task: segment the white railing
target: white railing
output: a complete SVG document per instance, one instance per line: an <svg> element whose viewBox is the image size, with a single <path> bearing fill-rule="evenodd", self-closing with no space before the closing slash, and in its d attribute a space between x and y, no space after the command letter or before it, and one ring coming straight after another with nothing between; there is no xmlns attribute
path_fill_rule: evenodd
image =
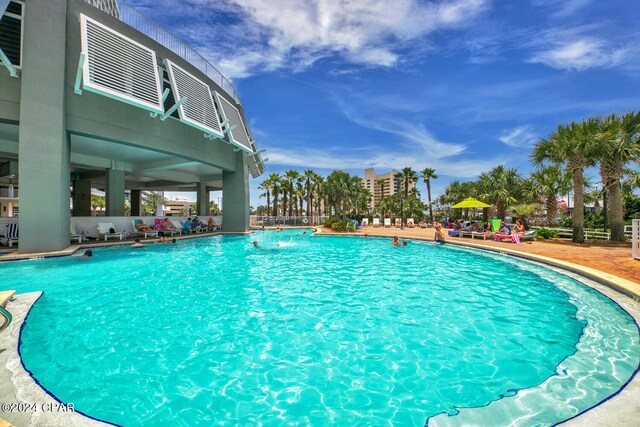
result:
<svg viewBox="0 0 640 427"><path fill-rule="evenodd" d="M585 239L592 239L611 240L611 232L609 231L606 232L602 229L597 229L585 228L584 233ZM563 228L557 227L553 228L538 226L532 226L531 229L538 229L543 228L556 231L560 237L572 237L573 233L572 229L568 228ZM624 234L628 240L632 235L632 225L625 225L624 230Z"/></svg>
<svg viewBox="0 0 640 427"><path fill-rule="evenodd" d="M329 216L324 216L312 215L308 217L304 215L300 216L280 216L276 217L272 216L266 216L250 215L250 225L255 227L258 226L274 226L278 225L285 226L305 226L322 225Z"/></svg>
<svg viewBox="0 0 640 427"><path fill-rule="evenodd" d="M131 5L125 0L117 0L119 12L119 19L128 25L159 43L181 57L199 70L216 83L238 103L240 102L236 89L230 81L197 51L173 33L142 13ZM94 0L83 0L117 17L118 16L107 9L99 6L103 4Z"/></svg>
<svg viewBox="0 0 640 427"><path fill-rule="evenodd" d="M632 222L632 256L636 259L640 259L640 219L634 219Z"/></svg>

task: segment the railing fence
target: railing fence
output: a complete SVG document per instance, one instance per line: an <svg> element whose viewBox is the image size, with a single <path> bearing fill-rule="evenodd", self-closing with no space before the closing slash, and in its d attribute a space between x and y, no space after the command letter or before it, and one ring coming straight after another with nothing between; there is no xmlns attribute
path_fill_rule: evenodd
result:
<svg viewBox="0 0 640 427"><path fill-rule="evenodd" d="M328 216L324 216L312 215L308 217L304 215L300 216L264 216L252 215L250 218L250 225L256 227L263 226L304 226L323 225Z"/></svg>
<svg viewBox="0 0 640 427"><path fill-rule="evenodd" d="M640 259L640 219L634 219L632 222L632 256L636 259Z"/></svg>
<svg viewBox="0 0 640 427"><path fill-rule="evenodd" d="M609 231L606 232L602 229L597 229L585 228L584 231L585 239L611 240L611 232ZM563 228L557 227L553 228L538 226L532 226L531 229L538 229L543 228L556 231L560 237L572 237L573 233L573 230L569 228ZM625 225L624 232L625 236L630 239L632 235L632 225Z"/></svg>

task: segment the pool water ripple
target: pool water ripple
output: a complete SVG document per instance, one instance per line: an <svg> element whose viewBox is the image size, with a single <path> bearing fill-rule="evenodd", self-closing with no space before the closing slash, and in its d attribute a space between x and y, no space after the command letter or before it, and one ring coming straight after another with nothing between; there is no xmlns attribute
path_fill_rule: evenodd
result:
<svg viewBox="0 0 640 427"><path fill-rule="evenodd" d="M449 419L465 419L465 409L513 399L545 399L528 390L542 387L548 395L565 368L570 376L579 371L574 388L590 397L581 399L564 390L555 398L579 407L588 400L603 398L631 375L638 358L637 330L627 313L598 293L562 275L523 262L480 253L414 242L403 248L392 247L387 239L312 236L286 231L198 239L137 250L122 248L96 250L94 260L80 261L76 257L1 265L3 276L21 292L44 290L45 294L33 308L23 332L21 351L25 365L56 397L97 418L124 425L271 425L294 424L327 425L420 425L440 413L459 414ZM561 420L566 414L540 408L540 425ZM602 354L601 358L580 359L580 346ZM595 328L590 322L597 310L607 312ZM261 249L251 247L252 239L259 241Z"/></svg>

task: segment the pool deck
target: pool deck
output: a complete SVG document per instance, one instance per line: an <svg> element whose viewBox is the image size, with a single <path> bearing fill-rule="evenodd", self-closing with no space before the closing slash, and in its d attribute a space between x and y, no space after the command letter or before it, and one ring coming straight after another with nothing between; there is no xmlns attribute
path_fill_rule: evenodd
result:
<svg viewBox="0 0 640 427"><path fill-rule="evenodd" d="M630 297L618 294L613 296L622 304L635 304L636 309L628 311L640 322L640 310L636 310L640 299L640 261L632 260L629 247L585 245L536 241L532 243L515 244L465 238L447 237L447 243L468 246L526 258L560 267L591 278ZM104 426L109 425L84 416L77 412L44 412L43 407L49 408L59 403L37 384L28 372L23 368L18 351L20 329L30 309L40 296L39 292L13 296L6 306L14 316L13 323L3 332L0 342L0 403L24 403L36 406L36 410L0 412L0 426L38 426L45 425L68 426ZM640 416L640 375L636 375L627 386L612 398L574 419L561 424L569 426L588 426L592 425L618 427L635 426ZM48 256L67 256L80 249L118 245L131 245L132 240L124 241L93 242L76 245L55 253L37 254L23 254L13 253L0 256L0 261L38 258ZM382 227L365 230L369 236L392 237L396 235L403 239L433 240L434 230L415 228L402 230ZM364 237L365 231L353 233L336 233L322 227L318 229L320 235L333 235L346 234ZM179 240L227 233L213 232L187 236L176 236ZM455 417L450 418L451 425L455 425ZM159 239L146 239L146 244Z"/></svg>

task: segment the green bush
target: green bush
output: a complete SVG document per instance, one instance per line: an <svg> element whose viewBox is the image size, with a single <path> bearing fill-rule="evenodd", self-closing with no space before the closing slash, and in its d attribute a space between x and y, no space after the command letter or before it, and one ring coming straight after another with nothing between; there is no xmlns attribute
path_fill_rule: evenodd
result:
<svg viewBox="0 0 640 427"><path fill-rule="evenodd" d="M544 228L536 229L537 233L537 237L540 239L549 239L554 238L552 239L558 238L558 233L557 231Z"/></svg>

